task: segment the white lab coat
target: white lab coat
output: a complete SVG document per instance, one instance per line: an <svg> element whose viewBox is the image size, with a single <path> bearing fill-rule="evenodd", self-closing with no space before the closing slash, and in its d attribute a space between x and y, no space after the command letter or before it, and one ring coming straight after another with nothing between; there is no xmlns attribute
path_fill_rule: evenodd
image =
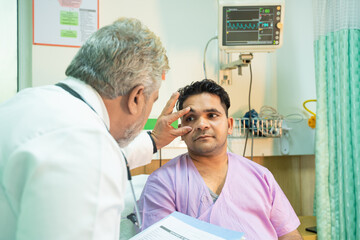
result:
<svg viewBox="0 0 360 240"><path fill-rule="evenodd" d="M125 165L121 150L104 125L109 126L109 118L104 103L96 91L79 80L69 78L63 81L76 91L96 110L97 114L81 101L57 86L47 86L24 90L8 101L0 107L0 240L24 239L29 240L84 239L119 240L120 216L124 206L123 202L127 177ZM150 137L145 133L139 135L125 150L131 168L149 163L152 157L153 147Z"/></svg>

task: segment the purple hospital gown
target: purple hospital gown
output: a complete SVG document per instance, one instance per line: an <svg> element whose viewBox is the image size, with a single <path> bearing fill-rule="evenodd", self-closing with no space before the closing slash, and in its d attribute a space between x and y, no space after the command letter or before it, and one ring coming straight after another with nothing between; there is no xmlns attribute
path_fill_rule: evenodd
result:
<svg viewBox="0 0 360 240"><path fill-rule="evenodd" d="M262 166L247 159L232 153L228 153L228 171L222 191L215 203L210 195L209 190L188 154L181 155L173 159L150 175L138 202L143 221L144 229L175 211L183 213L204 221L229 229L245 233L246 240L256 240L263 239L270 240L296 230L300 223L291 205L269 170Z"/></svg>

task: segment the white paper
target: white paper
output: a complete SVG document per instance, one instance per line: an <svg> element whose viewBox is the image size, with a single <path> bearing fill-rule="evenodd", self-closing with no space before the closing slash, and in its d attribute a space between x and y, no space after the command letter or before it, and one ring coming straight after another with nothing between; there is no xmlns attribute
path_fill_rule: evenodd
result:
<svg viewBox="0 0 360 240"><path fill-rule="evenodd" d="M147 229L147 230L135 236L130 240L157 240L162 239L173 240L177 240L181 239L186 240L196 240L200 239L215 240L224 240L224 238L219 237L209 233L193 227L172 216L170 216L165 219L156 223Z"/></svg>
<svg viewBox="0 0 360 240"><path fill-rule="evenodd" d="M77 46L81 46L91 34L98 29L98 0L34 0L33 4L34 12L34 44L44 45Z"/></svg>

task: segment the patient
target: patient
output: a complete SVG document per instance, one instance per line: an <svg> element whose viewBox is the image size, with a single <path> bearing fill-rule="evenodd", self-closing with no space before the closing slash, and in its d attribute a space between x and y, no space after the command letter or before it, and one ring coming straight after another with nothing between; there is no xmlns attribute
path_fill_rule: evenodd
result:
<svg viewBox="0 0 360 240"><path fill-rule="evenodd" d="M291 205L269 170L247 159L227 151L227 135L232 133L233 119L227 115L230 104L230 100L228 95L222 87L210 80L203 80L191 84L179 90L180 94L177 105L178 110L190 107L190 112L181 118L182 125L190 126L194 129L182 138L188 147L188 152L173 159L150 175L138 202L143 222L143 230L163 218L175 211L183 213L204 221L229 229L245 233L246 240L273 239L303 239L297 230L300 223Z"/></svg>

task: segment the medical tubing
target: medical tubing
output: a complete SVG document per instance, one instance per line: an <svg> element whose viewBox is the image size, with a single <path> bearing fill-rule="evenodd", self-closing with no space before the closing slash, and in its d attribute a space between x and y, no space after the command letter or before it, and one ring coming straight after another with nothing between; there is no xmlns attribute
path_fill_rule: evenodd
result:
<svg viewBox="0 0 360 240"><path fill-rule="evenodd" d="M282 120L286 120L287 122L291 122L296 123L300 122L304 120L304 118L301 114L297 113L290 114L285 116L281 115L276 109L270 106L265 105L260 108L259 117L261 119L275 119L280 121ZM299 117L299 119L296 119L294 120L289 117L292 117L295 116Z"/></svg>
<svg viewBox="0 0 360 240"><path fill-rule="evenodd" d="M314 99L312 99L304 101L303 106L305 109L307 111L314 116L315 116L317 115L306 107L306 103L311 102L315 102L318 100Z"/></svg>
<svg viewBox="0 0 360 240"><path fill-rule="evenodd" d="M140 216L139 209L137 204L136 197L132 182L130 179L129 181L132 192L134 201L135 210L138 224L138 226L141 231L142 225L142 221Z"/></svg>
<svg viewBox="0 0 360 240"><path fill-rule="evenodd" d="M243 153L243 157L245 157L245 155L247 143L248 135L249 131L247 128L245 140Z"/></svg>
<svg viewBox="0 0 360 240"><path fill-rule="evenodd" d="M248 101L249 103L249 120L251 124L251 96L252 80L252 68L251 63L249 63L250 77L249 95ZM253 162L253 148L254 132L253 134L254 127L252 123L251 127L252 125L251 137L252 135L251 151L251 159Z"/></svg>
<svg viewBox="0 0 360 240"><path fill-rule="evenodd" d="M127 159L123 151L121 149L121 152L125 161L126 166L127 170L128 181L129 181L132 192L134 203L136 215L139 229L141 229L142 225L142 222L139 211L136 199L136 197L132 182L132 178L130 170Z"/></svg>
<svg viewBox="0 0 360 240"><path fill-rule="evenodd" d="M161 168L162 165L162 153L160 148L159 151L159 156L160 160L159 158L159 164Z"/></svg>
<svg viewBox="0 0 360 240"><path fill-rule="evenodd" d="M218 36L215 36L213 37L209 40L208 41L204 50L204 53L203 66L205 79L207 79L206 68L206 53L209 43L213 40L218 38Z"/></svg>
<svg viewBox="0 0 360 240"><path fill-rule="evenodd" d="M250 127L251 125L251 98L252 80L252 70L251 63L249 63L250 76L249 93L248 98L249 116L249 122L246 137L244 147L243 156L245 156L246 149L247 145L249 131L251 130ZM251 131L252 137L251 155L251 160L253 160L253 132ZM252 128L253 131L253 125L251 128Z"/></svg>

